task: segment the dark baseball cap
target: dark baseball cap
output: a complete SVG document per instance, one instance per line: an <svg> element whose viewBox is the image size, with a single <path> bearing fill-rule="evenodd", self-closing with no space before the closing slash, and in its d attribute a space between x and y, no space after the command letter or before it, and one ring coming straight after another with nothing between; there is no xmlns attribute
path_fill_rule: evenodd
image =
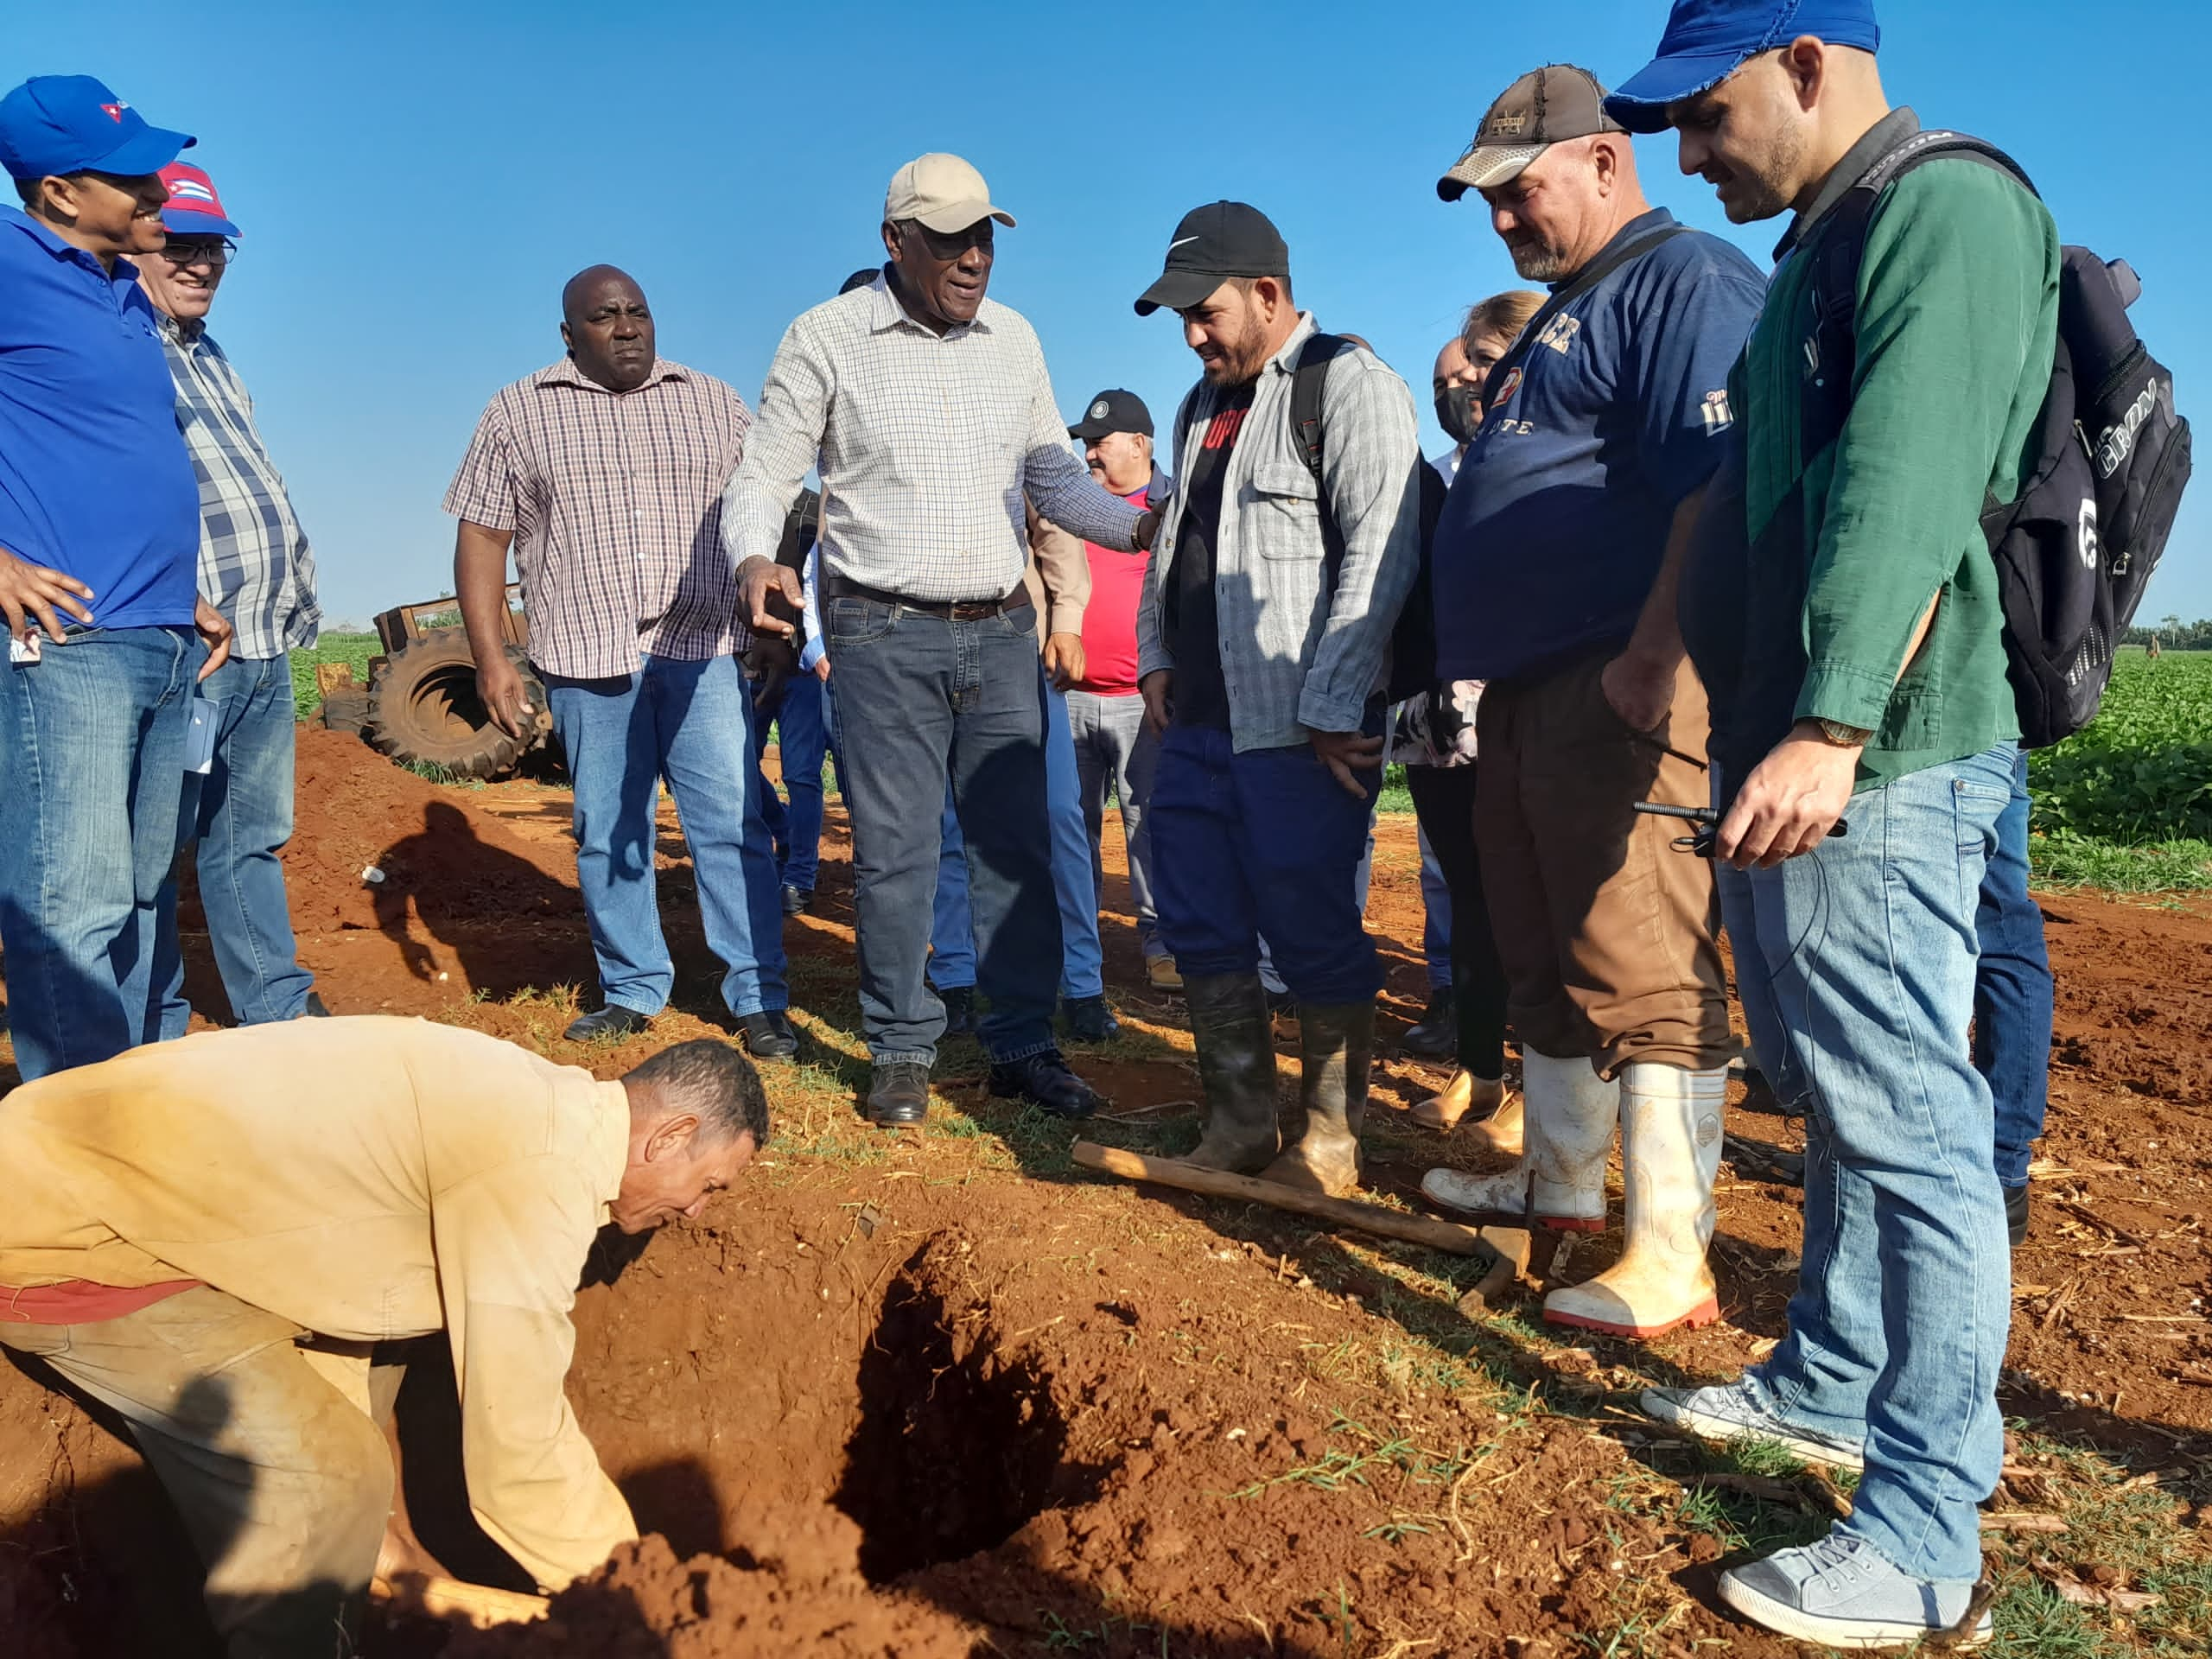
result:
<svg viewBox="0 0 2212 1659"><path fill-rule="evenodd" d="M1809 35L1828 44L1877 51L1881 35L1871 0L1675 0L1656 59L1605 99L1606 112L1630 132L1656 133L1665 130L1667 107L1711 90L1751 58Z"/></svg>
<svg viewBox="0 0 2212 1659"><path fill-rule="evenodd" d="M1068 429L1071 437L1086 441L1118 432L1154 435L1154 425L1147 407L1135 393L1121 388L1101 391L1088 406L1084 419Z"/></svg>
<svg viewBox="0 0 2212 1659"><path fill-rule="evenodd" d="M1167 249L1163 274L1134 304L1138 315L1147 315L1160 308L1185 310L1209 297L1228 277L1288 276L1290 258L1286 243L1268 216L1246 203L1222 200L1192 210L1179 221Z"/></svg>
<svg viewBox="0 0 2212 1659"><path fill-rule="evenodd" d="M35 76L0 98L0 163L14 179L27 181L92 170L131 178L156 174L197 141L192 136L154 127L100 81L89 76Z"/></svg>
<svg viewBox="0 0 2212 1659"><path fill-rule="evenodd" d="M1456 201L1470 188L1479 189L1508 184L1554 143L1624 129L1604 110L1605 90L1590 72L1575 66L1554 64L1532 71L1515 81L1490 107L1462 156L1437 182L1438 195L1446 201Z"/></svg>

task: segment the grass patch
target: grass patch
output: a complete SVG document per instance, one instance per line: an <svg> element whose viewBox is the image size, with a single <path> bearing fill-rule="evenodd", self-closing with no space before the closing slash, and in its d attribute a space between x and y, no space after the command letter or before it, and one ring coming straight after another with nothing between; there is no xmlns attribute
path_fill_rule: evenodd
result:
<svg viewBox="0 0 2212 1659"><path fill-rule="evenodd" d="M352 668L356 683L365 690L368 682L367 664L371 658L381 652L381 642L374 632L325 632L315 646L289 652L289 665L294 691L296 718L302 720L311 717L321 706L321 696L315 682L315 667L326 663L344 663Z"/></svg>
<svg viewBox="0 0 2212 1659"><path fill-rule="evenodd" d="M2099 836L2063 830L2031 837L2031 850L2034 880L2041 886L2089 887L2122 893L2150 893L2212 890L2212 840L2180 840L2133 846Z"/></svg>

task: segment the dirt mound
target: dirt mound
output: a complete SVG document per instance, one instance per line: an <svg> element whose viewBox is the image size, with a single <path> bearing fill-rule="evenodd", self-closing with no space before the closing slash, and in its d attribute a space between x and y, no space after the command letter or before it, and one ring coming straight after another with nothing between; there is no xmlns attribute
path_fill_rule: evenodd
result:
<svg viewBox="0 0 2212 1659"><path fill-rule="evenodd" d="M706 1554L680 1562L664 1539L653 1535L620 1550L601 1571L556 1597L549 1619L538 1625L462 1634L444 1647L445 1659L756 1659L761 1656L806 1655L814 1659L967 1659L980 1649L973 1627L912 1596L873 1591L856 1568L859 1531L847 1522L842 1529L824 1524L774 1553L750 1550L744 1563Z"/></svg>
<svg viewBox="0 0 2212 1659"><path fill-rule="evenodd" d="M544 850L525 842L473 802L470 791L436 785L391 763L352 735L304 725L298 728L296 828L284 859L287 887L296 926L304 932L342 927L403 931L410 916L434 930L454 923L581 916L581 900L572 881L548 874ZM382 872L381 882L364 877L370 868Z"/></svg>

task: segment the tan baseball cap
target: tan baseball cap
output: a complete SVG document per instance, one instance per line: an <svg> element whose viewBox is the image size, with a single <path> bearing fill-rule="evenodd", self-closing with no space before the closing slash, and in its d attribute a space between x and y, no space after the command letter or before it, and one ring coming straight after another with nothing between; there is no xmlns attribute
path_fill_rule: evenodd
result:
<svg viewBox="0 0 2212 1659"><path fill-rule="evenodd" d="M1572 65L1549 65L1522 75L1491 105L1465 153L1437 183L1440 198L1455 202L1468 190L1501 186L1515 179L1554 143L1624 130L1604 111L1605 90L1590 72Z"/></svg>
<svg viewBox="0 0 2212 1659"><path fill-rule="evenodd" d="M930 230L948 233L966 230L988 216L1012 229L1017 224L1013 216L992 204L987 185L981 173L963 158L947 153L928 153L907 163L893 175L887 193L885 215L887 221L917 220Z"/></svg>

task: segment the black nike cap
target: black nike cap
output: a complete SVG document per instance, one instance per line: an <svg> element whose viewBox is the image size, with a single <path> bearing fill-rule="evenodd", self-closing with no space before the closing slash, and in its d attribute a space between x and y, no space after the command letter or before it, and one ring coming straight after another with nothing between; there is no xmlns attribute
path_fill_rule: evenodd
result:
<svg viewBox="0 0 2212 1659"><path fill-rule="evenodd" d="M1200 303L1230 277L1288 276L1289 251L1280 232L1265 214L1246 203L1222 200L1192 210L1181 219L1168 246L1162 276L1134 303L1137 315L1147 315L1162 308L1180 311Z"/></svg>
<svg viewBox="0 0 2212 1659"><path fill-rule="evenodd" d="M1145 403L1135 393L1122 388L1101 391L1088 406L1084 420L1068 428L1071 438L1087 441L1119 432L1154 435L1154 423Z"/></svg>

